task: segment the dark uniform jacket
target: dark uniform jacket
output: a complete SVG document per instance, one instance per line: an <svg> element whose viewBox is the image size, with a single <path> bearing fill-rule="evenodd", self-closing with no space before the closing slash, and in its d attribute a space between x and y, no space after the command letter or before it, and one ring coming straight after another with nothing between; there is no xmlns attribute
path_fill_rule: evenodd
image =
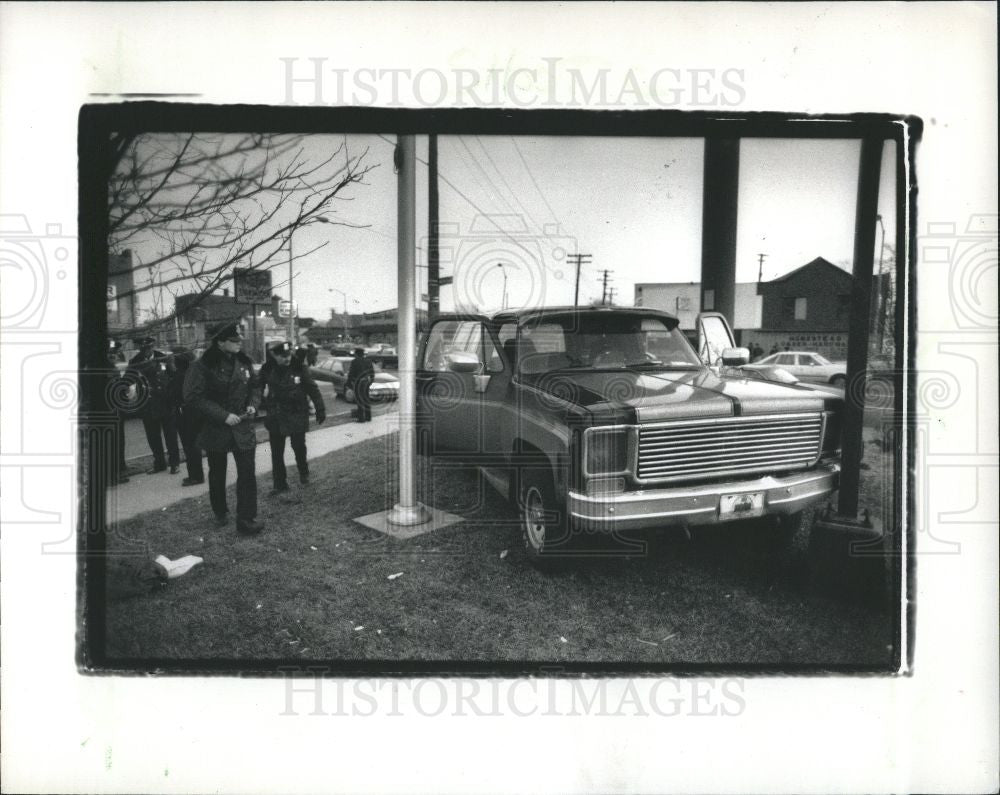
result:
<svg viewBox="0 0 1000 795"><path fill-rule="evenodd" d="M140 352L130 360L127 372L127 378L136 384L136 408L139 416L156 419L163 419L171 414L173 408L170 395L170 383L175 374L175 366L170 355L158 350L152 350L147 353Z"/></svg>
<svg viewBox="0 0 1000 795"><path fill-rule="evenodd" d="M230 427L225 422L228 413L243 417L248 407L258 408L260 403L260 391L251 360L242 352L229 357L214 345L188 368L183 390L184 404L198 413L203 423L197 438L197 445L208 452L223 452L239 449L251 449L257 444L252 419L247 417L237 425Z"/></svg>
<svg viewBox="0 0 1000 795"><path fill-rule="evenodd" d="M366 357L357 357L352 360L348 372L346 386L356 391L358 380L365 379L370 384L373 380L375 375L373 363Z"/></svg>
<svg viewBox="0 0 1000 795"><path fill-rule="evenodd" d="M267 368L264 382L266 390L265 407L267 414L266 425L270 433L277 433L283 436L307 432L309 423L309 400L313 403L318 421L325 421L325 405L318 387L310 374L307 366L292 364L283 367L273 364Z"/></svg>

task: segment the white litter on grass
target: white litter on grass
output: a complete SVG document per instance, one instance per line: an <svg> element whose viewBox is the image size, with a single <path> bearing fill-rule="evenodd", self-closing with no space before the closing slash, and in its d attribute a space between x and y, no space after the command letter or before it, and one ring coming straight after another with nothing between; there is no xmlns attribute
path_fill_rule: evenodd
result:
<svg viewBox="0 0 1000 795"><path fill-rule="evenodd" d="M262 609L262 604L260 603L258 603L255 609L259 609L258 610Z"/></svg>
<svg viewBox="0 0 1000 795"><path fill-rule="evenodd" d="M676 636L678 633L677 634L676 632L669 635L662 638L661 637L661 642L668 640Z"/></svg>
<svg viewBox="0 0 1000 795"><path fill-rule="evenodd" d="M173 579L181 576L187 573L193 567L203 562L203 558L192 555L188 555L173 561L163 555L160 555L153 561L164 569L169 579Z"/></svg>
<svg viewBox="0 0 1000 795"><path fill-rule="evenodd" d="M316 546L310 545L310 549L313 551L318 551L318 549Z"/></svg>
<svg viewBox="0 0 1000 795"><path fill-rule="evenodd" d="M376 632L379 635L383 634L381 629L377 629Z"/></svg>
<svg viewBox="0 0 1000 795"><path fill-rule="evenodd" d="M639 638L635 639L641 643L648 645L654 646L658 646L659 644L655 642L649 641Z"/></svg>
<svg viewBox="0 0 1000 795"><path fill-rule="evenodd" d="M363 625L359 625L355 627L354 626L354 631L359 631L364 630L364 626Z"/></svg>
<svg viewBox="0 0 1000 795"><path fill-rule="evenodd" d="M404 572L400 572L389 575L388 575L387 579L391 581L403 576Z"/></svg>
<svg viewBox="0 0 1000 795"><path fill-rule="evenodd" d="M561 643L568 643L568 641L565 637L561 636L560 637L559 639Z"/></svg>
<svg viewBox="0 0 1000 795"><path fill-rule="evenodd" d="M500 559L504 559L508 554L508 550L507 549L500 551L499 557Z"/></svg>

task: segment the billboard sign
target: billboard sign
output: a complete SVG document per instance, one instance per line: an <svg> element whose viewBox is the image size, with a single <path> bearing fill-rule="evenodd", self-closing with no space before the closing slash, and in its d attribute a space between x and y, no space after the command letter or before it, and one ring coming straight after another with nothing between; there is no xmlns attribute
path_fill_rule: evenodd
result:
<svg viewBox="0 0 1000 795"><path fill-rule="evenodd" d="M259 270L244 268L234 268L235 301L238 303L267 304L271 302L272 281L270 270Z"/></svg>

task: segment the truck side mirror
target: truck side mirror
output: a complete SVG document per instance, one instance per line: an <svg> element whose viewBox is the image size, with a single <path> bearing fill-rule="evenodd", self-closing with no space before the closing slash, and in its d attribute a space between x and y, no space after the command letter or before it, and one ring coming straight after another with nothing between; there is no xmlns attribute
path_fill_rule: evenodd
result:
<svg viewBox="0 0 1000 795"><path fill-rule="evenodd" d="M722 362L723 366L741 366L749 363L750 359L750 354L748 349L743 346L738 348L727 348L723 350L721 354Z"/></svg>
<svg viewBox="0 0 1000 795"><path fill-rule="evenodd" d="M451 351L445 355L447 369L456 373L478 373L482 371L483 365L476 354L464 351Z"/></svg>

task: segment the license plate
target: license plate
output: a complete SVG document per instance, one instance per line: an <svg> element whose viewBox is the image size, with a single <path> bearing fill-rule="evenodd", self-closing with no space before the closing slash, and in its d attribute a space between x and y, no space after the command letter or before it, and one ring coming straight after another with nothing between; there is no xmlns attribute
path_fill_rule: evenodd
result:
<svg viewBox="0 0 1000 795"><path fill-rule="evenodd" d="M748 493L725 495L721 495L719 513L721 520L759 517L763 515L764 505L764 492Z"/></svg>

